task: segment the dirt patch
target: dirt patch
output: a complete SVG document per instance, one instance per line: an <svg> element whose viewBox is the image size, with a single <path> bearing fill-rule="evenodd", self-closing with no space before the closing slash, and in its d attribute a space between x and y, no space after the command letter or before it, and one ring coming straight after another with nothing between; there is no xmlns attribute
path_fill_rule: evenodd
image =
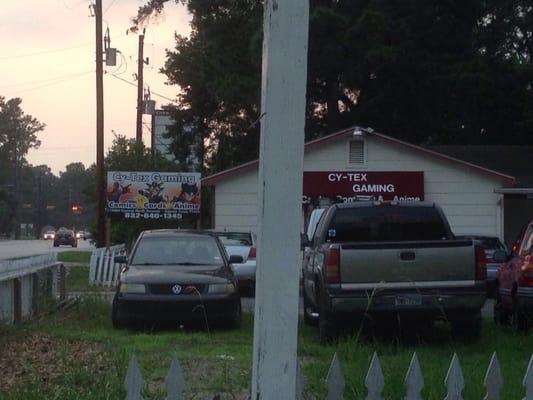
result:
<svg viewBox="0 0 533 400"><path fill-rule="evenodd" d="M7 391L16 385L21 385L36 379L44 383L53 382L75 363L77 367L88 368L94 371L98 371L104 368L104 354L95 346L84 342L62 339L47 335L36 334L21 339L3 344L0 354L0 392Z"/></svg>

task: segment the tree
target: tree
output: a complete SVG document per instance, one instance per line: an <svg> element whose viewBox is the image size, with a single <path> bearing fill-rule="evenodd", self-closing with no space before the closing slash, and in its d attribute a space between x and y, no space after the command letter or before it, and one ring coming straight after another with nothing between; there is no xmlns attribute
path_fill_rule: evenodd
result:
<svg viewBox="0 0 533 400"><path fill-rule="evenodd" d="M533 91L531 55L533 39L533 6L526 0L370 0L311 0L309 40L306 137L310 139L353 125L369 126L398 138L420 144L513 144L528 143L533 124ZM262 20L262 2L258 0L182 0L192 16L190 37L177 36L175 49L167 53L167 62L163 70L170 82L181 86L180 104L175 111L176 126L171 132L174 153L181 156L188 151L193 139L182 134L187 123L194 127L209 170L216 171L257 157L259 117ZM166 0L152 0L139 10L135 23L141 23L162 10Z"/></svg>
<svg viewBox="0 0 533 400"><path fill-rule="evenodd" d="M21 181L20 177L22 168L26 162L25 157L30 148L39 148L40 142L37 137L37 133L44 129L45 125L41 123L35 118L24 113L20 106L23 101L19 98L14 98L6 101L5 98L0 96L0 163L2 164L0 170L5 171L0 183L5 182L10 180L7 171L13 171L11 181L13 192L15 207L14 217L15 231L15 237L18 238L20 231L20 213L21 201L20 197L21 191L20 185Z"/></svg>

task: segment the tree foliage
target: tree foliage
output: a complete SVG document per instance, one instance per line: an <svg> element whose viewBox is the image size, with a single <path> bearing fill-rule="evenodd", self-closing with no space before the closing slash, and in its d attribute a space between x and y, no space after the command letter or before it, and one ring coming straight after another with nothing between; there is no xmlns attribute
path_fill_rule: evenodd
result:
<svg viewBox="0 0 533 400"><path fill-rule="evenodd" d="M21 202L20 194L23 180L21 176L23 169L27 164L25 157L31 148L38 148L40 144L37 133L43 130L45 126L32 116L25 114L21 107L22 100L18 98L6 99L0 95L0 233L6 233L14 230L17 237L19 233Z"/></svg>
<svg viewBox="0 0 533 400"><path fill-rule="evenodd" d="M530 144L533 126L532 57L533 45L533 4L528 0L320 0L311 0L309 41L306 134L310 139L353 125L368 126L398 138L420 144ZM180 104L174 111L176 126L171 135L174 139L173 150L178 157L183 157L197 138L201 153L205 146L206 164L213 172L258 157L258 124L260 101L262 22L262 0L182 0L192 16L190 37L177 36L175 49L167 53L167 61L163 70L170 82L181 86ZM166 0L152 0L141 9L136 23L162 10ZM185 125L193 128L193 135L183 135Z"/></svg>

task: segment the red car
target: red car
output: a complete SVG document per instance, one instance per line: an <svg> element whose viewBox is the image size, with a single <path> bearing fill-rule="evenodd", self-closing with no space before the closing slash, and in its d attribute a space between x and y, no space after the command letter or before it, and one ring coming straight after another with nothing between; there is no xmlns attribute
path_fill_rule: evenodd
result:
<svg viewBox="0 0 533 400"><path fill-rule="evenodd" d="M531 221L518 239L516 249L513 245L513 250L508 257L504 252L499 251L495 253L493 258L497 261L502 262L498 269L497 276L497 281L498 293L494 308L494 317L496 323L507 324L511 323L520 330L528 331L533 325L533 221Z"/></svg>

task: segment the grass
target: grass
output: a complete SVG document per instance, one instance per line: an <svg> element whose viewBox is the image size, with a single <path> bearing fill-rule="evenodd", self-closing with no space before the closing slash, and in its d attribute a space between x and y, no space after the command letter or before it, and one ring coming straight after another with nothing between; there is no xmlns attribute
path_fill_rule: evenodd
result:
<svg viewBox="0 0 533 400"><path fill-rule="evenodd" d="M58 253L58 261L65 262L84 264L89 264L91 255L91 252L87 251L66 251Z"/></svg>
<svg viewBox="0 0 533 400"><path fill-rule="evenodd" d="M0 334L0 344L23 338L33 332L38 332L58 339L84 343L89 347L97 346L105 356L104 368L84 368L66 354L64 370L59 381L39 382L37 370L24 385L0 395L4 400L17 400L38 398L85 399L123 398L122 384L130 355L136 354L146 384L146 399L164 399L163 384L172 357L177 357L188 377L189 399L205 398L196 393L208 393L227 392L239 400L249 386L252 351L253 318L249 314L244 316L242 327L238 330L189 331L178 328L154 332L115 330L111 326L109 305L95 297L85 296L75 309L58 314L43 322L16 328L6 328ZM533 338L496 326L485 320L481 340L471 344L451 340L445 327L440 327L428 344L413 343L409 344L400 343L393 335L388 337L359 339L344 336L336 345L320 346L316 329L301 325L298 352L303 361L303 370L307 381L306 399L325 398L325 380L330 362L335 352L339 355L346 380L345 399L360 399L366 396L364 380L373 352L378 353L385 378L384 399L399 399L404 397L403 381L412 353L416 351L420 361L425 382L423 398L430 400L440 400L445 397L444 378L453 353L457 351L466 381L464 393L465 400L483 398L484 394L482 383L492 352L497 351L505 382L504 399L518 399L524 397L521 382L533 349Z"/></svg>
<svg viewBox="0 0 533 400"><path fill-rule="evenodd" d="M67 267L66 286L66 292L103 292L113 290L115 289L96 285L94 286L89 285L89 270L88 265L90 261L90 257L91 253L89 252L66 251L58 254L58 260L72 264ZM81 264L79 265L71 265L73 264Z"/></svg>

